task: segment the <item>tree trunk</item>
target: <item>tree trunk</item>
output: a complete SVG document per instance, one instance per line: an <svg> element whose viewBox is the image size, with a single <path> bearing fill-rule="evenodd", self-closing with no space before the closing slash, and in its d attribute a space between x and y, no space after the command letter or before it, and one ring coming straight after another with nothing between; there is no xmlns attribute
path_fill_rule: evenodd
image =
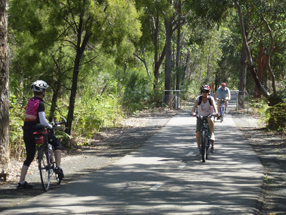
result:
<svg viewBox="0 0 286 215"><path fill-rule="evenodd" d="M172 37L172 18L168 18L170 19L165 20L166 38L166 48L165 67L165 90L172 90L172 82L171 67L172 49L171 43ZM171 93L170 91L166 91L165 94L165 103L168 104L170 103L171 99Z"/></svg>
<svg viewBox="0 0 286 215"><path fill-rule="evenodd" d="M269 34L270 40L270 45L267 58L267 68L270 74L272 79L272 83L273 93L276 98L277 95L275 81L275 76L272 70L270 62L273 50L274 39L272 31L266 20L262 14L262 19L265 24Z"/></svg>
<svg viewBox="0 0 286 215"><path fill-rule="evenodd" d="M8 48L7 35L8 31L7 27L8 23L7 24L6 5L6 0L1 0L0 3L0 33L1 44L0 49L0 174L4 174L6 176L8 166L9 162L9 67L8 54L7 52Z"/></svg>
<svg viewBox="0 0 286 215"><path fill-rule="evenodd" d="M180 43L181 31L180 33L181 28L179 27L177 31L177 45L176 62L176 90L180 90L180 85L181 77L180 79L181 74L180 67ZM181 1L179 0L178 5L178 18L179 22L181 18L180 13L181 15Z"/></svg>
<svg viewBox="0 0 286 215"><path fill-rule="evenodd" d="M77 39L78 37L76 51L77 49L76 57L74 63L74 67L72 83L71 95L70 96L69 110L68 114L67 121L66 133L70 135L71 134L72 124L74 112L75 103L77 88L78 78L80 66L81 59L82 57L88 42L93 33L89 32L85 32L85 35L84 32L82 31L83 25L83 20L82 17L79 25L79 29L77 37ZM84 34L84 38L82 41L82 39L83 34Z"/></svg>
<svg viewBox="0 0 286 215"><path fill-rule="evenodd" d="M186 60L184 68L182 73L181 86L185 85L184 84L184 80L186 79L186 72L188 65L190 53L188 51L186 58Z"/></svg>
<svg viewBox="0 0 286 215"><path fill-rule="evenodd" d="M210 66L211 52L211 47L212 37L211 40L209 42L209 46L207 60L207 70L206 83L209 83L210 71Z"/></svg>
<svg viewBox="0 0 286 215"><path fill-rule="evenodd" d="M241 56L241 60L240 75L239 92L238 103L240 108L244 109L245 107L245 100L244 102L245 95L244 90L245 92L246 86L246 80L247 62L247 58L244 46L242 43Z"/></svg>
<svg viewBox="0 0 286 215"><path fill-rule="evenodd" d="M237 12L238 12L241 29L241 33L245 50L246 52L250 71L256 86L257 86L260 91L261 91L262 95L268 98L270 95L263 86L261 82L259 80L257 76L256 70L254 66L251 54L246 36L244 24L242 14L241 8L237 0L235 3L235 4L237 8Z"/></svg>
<svg viewBox="0 0 286 215"><path fill-rule="evenodd" d="M56 106L59 92L60 88L60 80L61 80L59 77L59 81L56 82L55 90L54 90L53 94L51 107L50 112L49 119L50 123L52 121L54 121L54 114L56 110Z"/></svg>
<svg viewBox="0 0 286 215"><path fill-rule="evenodd" d="M267 54L266 56L263 52L263 46L260 47L260 48L258 60L257 65L258 65L257 68L257 75L261 83L263 83L264 77L264 73L265 69L267 66ZM255 97L257 98L261 98L261 92L259 91L257 87L255 87L254 94Z"/></svg>

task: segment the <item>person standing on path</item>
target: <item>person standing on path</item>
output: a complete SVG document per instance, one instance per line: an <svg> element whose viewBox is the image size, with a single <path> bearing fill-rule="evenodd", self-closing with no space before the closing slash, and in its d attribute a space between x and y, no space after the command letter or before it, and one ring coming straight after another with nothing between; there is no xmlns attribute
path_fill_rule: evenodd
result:
<svg viewBox="0 0 286 215"><path fill-rule="evenodd" d="M207 85L202 85L200 89L201 89L201 95L196 98L192 111L191 115L196 117L196 109L198 106L198 114L203 116L207 116L211 114L217 115L217 110L214 98L213 97L209 95L210 89L211 88ZM197 148L196 154L200 154L201 153L200 144L201 133L200 131L203 125L203 120L199 118L197 118L196 130L196 134ZM213 131L214 133L214 122L212 118L208 118L208 122L209 130L211 134L211 138L210 138L212 146L211 148L211 152L214 153L214 145L215 137Z"/></svg>
<svg viewBox="0 0 286 215"><path fill-rule="evenodd" d="M36 151L36 145L33 134L36 130L36 125L40 123L41 124L48 127L50 130L54 127L50 124L49 124L45 117L45 110L43 98L44 98L46 94L46 90L49 86L46 82L41 80L38 80L31 84L32 91L34 92L34 97L30 98L26 108L24 125L23 128L23 134L26 150L27 155L26 159L23 164L22 168L19 182L17 188L31 188L35 185L30 184L25 181L25 177L27 173L29 167L34 158ZM64 178L63 171L60 166L61 160L61 143L53 134L49 132L48 137L49 143L54 147L55 151L56 168L55 172L58 174L59 178Z"/></svg>

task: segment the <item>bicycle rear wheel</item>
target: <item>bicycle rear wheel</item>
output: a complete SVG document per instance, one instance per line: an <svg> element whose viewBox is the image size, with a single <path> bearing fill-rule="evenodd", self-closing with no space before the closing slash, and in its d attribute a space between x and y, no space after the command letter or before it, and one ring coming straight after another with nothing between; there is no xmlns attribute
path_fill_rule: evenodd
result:
<svg viewBox="0 0 286 215"><path fill-rule="evenodd" d="M205 140L206 136L206 132L204 130L201 134L201 149L202 161L205 162L207 158L207 154L206 143L206 138Z"/></svg>
<svg viewBox="0 0 286 215"><path fill-rule="evenodd" d="M51 173L53 172L51 162L50 164L49 154L49 150L46 146L42 145L38 152L38 158L39 166L38 166L40 174L42 186L44 190L44 191L48 191L50 187L51 177Z"/></svg>

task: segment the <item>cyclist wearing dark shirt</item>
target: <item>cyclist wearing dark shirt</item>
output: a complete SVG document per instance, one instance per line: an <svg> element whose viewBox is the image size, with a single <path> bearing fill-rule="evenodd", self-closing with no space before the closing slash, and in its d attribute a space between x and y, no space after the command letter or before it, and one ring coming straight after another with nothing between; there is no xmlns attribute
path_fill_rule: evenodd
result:
<svg viewBox="0 0 286 215"><path fill-rule="evenodd" d="M34 97L30 98L26 108L24 125L23 128L23 134L26 150L27 155L26 159L23 164L21 172L20 180L17 188L31 188L34 186L25 181L25 177L27 173L29 167L34 158L36 151L36 146L33 134L36 130L36 125L40 123L41 124L48 127L50 130L54 127L49 123L48 123L45 117L45 110L43 98L45 97L46 93L46 89L49 87L45 81L38 80L31 85L32 91L34 91ZM58 175L60 179L64 177L63 171L60 166L61 158L61 143L53 134L49 132L48 137L49 143L53 146L55 150L56 170L55 170Z"/></svg>

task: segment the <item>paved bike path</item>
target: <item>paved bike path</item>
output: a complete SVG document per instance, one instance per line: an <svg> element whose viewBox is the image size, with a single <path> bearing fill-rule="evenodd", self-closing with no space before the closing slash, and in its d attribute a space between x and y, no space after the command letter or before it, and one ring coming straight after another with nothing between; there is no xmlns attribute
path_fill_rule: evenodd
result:
<svg viewBox="0 0 286 215"><path fill-rule="evenodd" d="M21 205L2 212L3 215L10 214L104 214L212 214L250 214L254 213L262 182L263 168L255 153L247 142L242 133L237 127L231 117L227 115L223 123L216 122L216 153L205 163L201 163L201 157L192 155L196 147L195 140L195 129L196 119L189 116L189 112L184 111L174 117L159 131L138 149L109 166L98 171L71 182L51 191L33 198Z"/></svg>

